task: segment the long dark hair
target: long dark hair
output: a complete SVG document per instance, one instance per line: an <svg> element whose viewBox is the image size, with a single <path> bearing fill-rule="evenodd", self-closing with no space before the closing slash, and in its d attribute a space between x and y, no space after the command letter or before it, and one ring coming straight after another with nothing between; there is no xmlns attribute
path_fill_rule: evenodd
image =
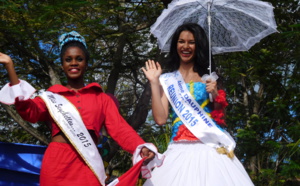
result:
<svg viewBox="0 0 300 186"><path fill-rule="evenodd" d="M201 77L205 74L209 74L209 69L208 71L209 63L209 45L207 37L202 27L197 24L193 23L187 23L178 27L174 33L171 42L170 50L168 59L166 65L167 70L170 71L174 71L179 69L180 63L180 59L179 55L177 51L177 43L180 35L182 31L187 31L191 32L194 36L195 40L195 56L194 63L195 63L193 68L194 72L197 72ZM211 72L215 71L215 65L212 58L211 65Z"/></svg>
<svg viewBox="0 0 300 186"><path fill-rule="evenodd" d="M90 58L90 55L87 49L86 48L81 42L77 41L71 41L69 42L68 42L62 46L61 52L60 55L61 63L63 63L63 57L66 51L69 47L77 47L81 49L84 53L86 60L87 65Z"/></svg>

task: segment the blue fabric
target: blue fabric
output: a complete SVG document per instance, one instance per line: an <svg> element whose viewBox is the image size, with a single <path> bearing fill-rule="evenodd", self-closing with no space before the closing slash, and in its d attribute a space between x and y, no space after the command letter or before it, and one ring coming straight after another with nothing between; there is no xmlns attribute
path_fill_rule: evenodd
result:
<svg viewBox="0 0 300 186"><path fill-rule="evenodd" d="M12 143L4 143L0 142L0 185L14 185L18 186L29 185L39 185L39 176L40 168L43 156L47 146L42 146L26 144Z"/></svg>
<svg viewBox="0 0 300 186"><path fill-rule="evenodd" d="M192 94L192 95L200 106L205 100L209 99L209 95L206 91L206 84L205 84L201 82L193 82L194 94ZM174 137L176 137L178 131L180 126L184 124L183 123L180 119L179 121L173 124L172 129L172 135L170 141L171 142L173 142ZM171 112L172 122L178 117L173 108L171 108ZM209 113L212 111L210 107L209 109L209 106L206 106L203 108L205 112ZM190 83L186 83L186 85L189 91L191 92L191 88L192 88Z"/></svg>
<svg viewBox="0 0 300 186"><path fill-rule="evenodd" d="M29 144L13 143L6 143L0 142L0 186L4 185L5 186L34 186L39 185L40 170L44 153L47 147L48 146L33 145ZM102 144L98 144L98 148L102 148Z"/></svg>

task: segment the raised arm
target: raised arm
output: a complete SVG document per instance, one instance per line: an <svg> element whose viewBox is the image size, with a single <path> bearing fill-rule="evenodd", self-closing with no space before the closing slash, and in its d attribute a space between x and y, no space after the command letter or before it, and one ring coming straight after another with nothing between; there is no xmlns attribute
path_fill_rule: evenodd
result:
<svg viewBox="0 0 300 186"><path fill-rule="evenodd" d="M161 125L165 124L168 118L169 113L168 108L169 105L168 100L165 94L164 93L159 81L159 76L161 75L162 71L161 67L159 63L152 60L148 60L145 64L146 65L145 69L144 66L142 69L144 73L149 81L151 86L152 98L152 111L154 119L157 124Z"/></svg>
<svg viewBox="0 0 300 186"><path fill-rule="evenodd" d="M10 82L10 85L15 85L19 83L18 77L15 71L13 62L11 58L7 55L3 53L0 53L0 63L4 65L8 73Z"/></svg>

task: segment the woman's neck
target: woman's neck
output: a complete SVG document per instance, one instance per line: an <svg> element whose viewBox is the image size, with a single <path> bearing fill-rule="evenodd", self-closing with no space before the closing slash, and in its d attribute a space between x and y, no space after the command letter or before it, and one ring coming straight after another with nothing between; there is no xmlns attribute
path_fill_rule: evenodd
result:
<svg viewBox="0 0 300 186"><path fill-rule="evenodd" d="M65 86L68 88L72 90L73 90L77 91L85 86L85 85L83 81L68 81L67 85Z"/></svg>
<svg viewBox="0 0 300 186"><path fill-rule="evenodd" d="M192 81L193 82L202 82L202 80L198 73L196 72L194 72L193 65L185 64L187 65L180 65L179 69L178 69L183 78L186 83L188 83Z"/></svg>
<svg viewBox="0 0 300 186"><path fill-rule="evenodd" d="M190 64L181 64L179 68L180 69L178 69L182 76L185 76L189 74L194 73L193 66L194 68L194 65L189 63Z"/></svg>

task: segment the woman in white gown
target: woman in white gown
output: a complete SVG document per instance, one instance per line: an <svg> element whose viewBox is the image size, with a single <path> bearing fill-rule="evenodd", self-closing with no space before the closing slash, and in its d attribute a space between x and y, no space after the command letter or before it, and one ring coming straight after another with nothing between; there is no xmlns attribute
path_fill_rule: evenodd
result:
<svg viewBox="0 0 300 186"><path fill-rule="evenodd" d="M162 78L162 70L160 64L149 59L146 63L146 67L142 69L148 80L150 81L152 93L152 110L154 118L157 124L161 125L165 124L169 116L169 108L170 100L173 102L170 114L172 118L172 134L170 143L165 153L166 157L162 166L155 168L152 172L152 177L145 182L145 186L214 186L249 186L253 184L243 166L238 159L234 156L233 151L229 152L225 148L216 148L208 143L204 143L204 139L195 136L198 132L189 129L191 128L181 120L191 122L191 126L195 125L198 121L196 116L191 114L187 111L182 110L188 106L183 104L176 98L174 86L176 86L176 81L172 82ZM204 30L197 24L188 23L180 26L175 32L173 36L170 51L168 65L170 72L163 77L176 76L180 76L189 93L211 120L216 129L217 133L226 134L222 127L226 126L224 119L224 109L227 105L225 91L217 89L217 82L210 79L204 80L203 75L208 73L209 61L209 54L208 41ZM170 83L171 85L164 89L163 82ZM209 94L212 95L213 102L209 101ZM212 72L215 68L214 64L212 61ZM187 113L180 114L182 111ZM179 86L179 90L183 87ZM218 151L223 149L223 152Z"/></svg>

